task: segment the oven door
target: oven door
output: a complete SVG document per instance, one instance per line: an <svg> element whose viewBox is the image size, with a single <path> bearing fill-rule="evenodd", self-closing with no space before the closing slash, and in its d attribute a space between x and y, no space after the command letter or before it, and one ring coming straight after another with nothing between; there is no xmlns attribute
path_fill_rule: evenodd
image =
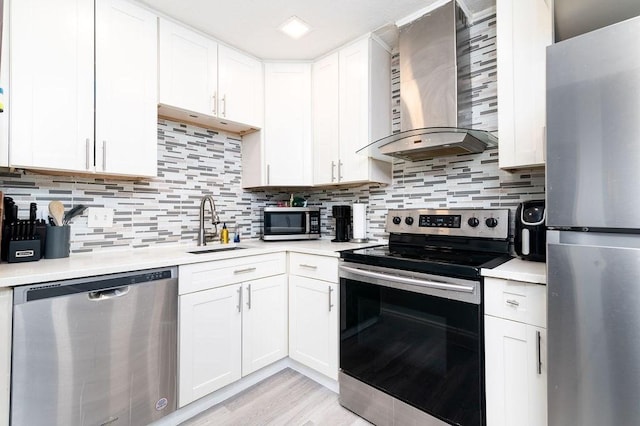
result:
<svg viewBox="0 0 640 426"><path fill-rule="evenodd" d="M483 334L480 282L396 270L379 267L343 262L340 267L340 367L342 372L439 419L452 424L480 425L485 424Z"/></svg>

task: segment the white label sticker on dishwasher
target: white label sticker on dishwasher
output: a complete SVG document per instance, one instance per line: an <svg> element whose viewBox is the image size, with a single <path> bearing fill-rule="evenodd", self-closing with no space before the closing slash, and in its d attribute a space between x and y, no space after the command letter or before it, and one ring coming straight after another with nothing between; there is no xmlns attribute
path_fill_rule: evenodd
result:
<svg viewBox="0 0 640 426"><path fill-rule="evenodd" d="M167 398L161 398L156 402L155 409L158 411L160 411L164 409L168 405L168 401Z"/></svg>

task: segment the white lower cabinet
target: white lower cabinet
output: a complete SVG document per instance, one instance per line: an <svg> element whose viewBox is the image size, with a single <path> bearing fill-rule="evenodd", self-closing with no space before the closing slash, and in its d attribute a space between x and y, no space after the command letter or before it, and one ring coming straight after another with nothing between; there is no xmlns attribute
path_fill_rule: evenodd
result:
<svg viewBox="0 0 640 426"><path fill-rule="evenodd" d="M546 286L542 285L488 278L485 282L485 358L487 426L504 426L513 425L534 426L547 425L547 407L546 310Z"/></svg>
<svg viewBox="0 0 640 426"><path fill-rule="evenodd" d="M338 379L338 307L339 303L338 286L338 258L290 253L289 297L289 357L325 375L334 380Z"/></svg>
<svg viewBox="0 0 640 426"><path fill-rule="evenodd" d="M288 330L286 258L284 252L189 265L180 267L179 296L179 358L178 362L179 408L186 405L288 355ZM204 287L208 281L209 288Z"/></svg>
<svg viewBox="0 0 640 426"><path fill-rule="evenodd" d="M242 336L243 349L242 354L242 375L245 376L287 356L288 352L287 343L288 339L287 328L288 321L287 298L287 279L285 274L256 280L243 284L244 300L242 309L243 313Z"/></svg>
<svg viewBox="0 0 640 426"><path fill-rule="evenodd" d="M242 316L240 305L241 284L237 284L180 296L179 310L180 314L179 351L179 406L181 407L195 400L227 385L241 378L241 338Z"/></svg>
<svg viewBox="0 0 640 426"><path fill-rule="evenodd" d="M0 426L9 426L10 400L11 364L12 311L13 305L13 292L11 288L0 288Z"/></svg>

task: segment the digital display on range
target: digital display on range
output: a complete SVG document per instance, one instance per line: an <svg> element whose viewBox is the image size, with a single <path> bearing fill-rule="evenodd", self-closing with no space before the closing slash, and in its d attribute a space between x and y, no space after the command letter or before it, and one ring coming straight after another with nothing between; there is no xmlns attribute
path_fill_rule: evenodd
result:
<svg viewBox="0 0 640 426"><path fill-rule="evenodd" d="M433 227L456 228L461 228L461 215L419 215L419 227Z"/></svg>

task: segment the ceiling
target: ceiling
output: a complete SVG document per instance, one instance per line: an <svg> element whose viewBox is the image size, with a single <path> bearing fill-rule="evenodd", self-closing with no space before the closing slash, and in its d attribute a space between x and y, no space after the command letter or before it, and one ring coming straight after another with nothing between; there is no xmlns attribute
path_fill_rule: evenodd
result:
<svg viewBox="0 0 640 426"><path fill-rule="evenodd" d="M262 59L283 60L281 59L304 60L314 59L362 35L388 26L398 20L442 0L232 0L139 0L151 7L175 19L214 37L219 40ZM311 32L296 41L278 31L278 27L292 15L296 15L311 26ZM460 0L473 14L479 13L495 5L495 0Z"/></svg>

